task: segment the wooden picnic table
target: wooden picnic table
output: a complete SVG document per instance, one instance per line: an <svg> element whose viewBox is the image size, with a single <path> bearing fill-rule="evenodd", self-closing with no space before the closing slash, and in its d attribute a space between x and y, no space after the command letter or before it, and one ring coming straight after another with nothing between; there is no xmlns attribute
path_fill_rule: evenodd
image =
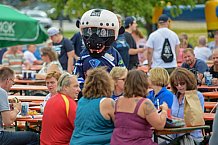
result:
<svg viewBox="0 0 218 145"><path fill-rule="evenodd" d="M30 70L34 71L38 71L41 70L41 69L43 65L32 65L30 69ZM24 65L23 70L27 70Z"/></svg>
<svg viewBox="0 0 218 145"><path fill-rule="evenodd" d="M9 101L10 100L14 98L15 97L17 97L21 102L25 102L38 101L42 101L40 102L44 101L45 97L46 96L21 96L15 95L11 95L9 96L8 97Z"/></svg>
<svg viewBox="0 0 218 145"><path fill-rule="evenodd" d="M172 140L161 135L179 134L184 133L189 133L195 130L197 130L202 129L202 130L206 129L210 129L210 126L204 125L202 126L188 127L186 126L178 128L165 128L162 130L154 130L154 140L157 144L158 142L158 137L161 137L163 139L170 140Z"/></svg>
<svg viewBox="0 0 218 145"><path fill-rule="evenodd" d="M20 79L16 79L14 80L15 84L28 84L26 85L32 84L36 84L34 85L39 84L45 84L45 80L26 80Z"/></svg>
<svg viewBox="0 0 218 145"><path fill-rule="evenodd" d="M27 91L32 90L36 90L34 91L41 90L46 91L47 89L47 87L46 86L38 85L13 85L10 90L24 91L27 90Z"/></svg>
<svg viewBox="0 0 218 145"><path fill-rule="evenodd" d="M215 113L204 113L204 120L207 121L213 121L215 117Z"/></svg>
<svg viewBox="0 0 218 145"><path fill-rule="evenodd" d="M29 109L32 110L40 111L40 106L30 106Z"/></svg>
<svg viewBox="0 0 218 145"><path fill-rule="evenodd" d="M208 100L209 102L210 100L211 99L218 99L218 92L204 92L202 93L204 97L204 98Z"/></svg>
<svg viewBox="0 0 218 145"><path fill-rule="evenodd" d="M218 87L218 86L213 85L209 86L205 85L202 85L197 87L199 89L212 90L217 91Z"/></svg>
<svg viewBox="0 0 218 145"><path fill-rule="evenodd" d="M204 102L204 108L207 109L213 109L218 103L218 102Z"/></svg>

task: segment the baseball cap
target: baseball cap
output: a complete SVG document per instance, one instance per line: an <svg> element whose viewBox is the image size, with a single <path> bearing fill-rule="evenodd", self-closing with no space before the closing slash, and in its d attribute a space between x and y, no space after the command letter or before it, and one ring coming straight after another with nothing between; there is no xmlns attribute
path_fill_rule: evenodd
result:
<svg viewBox="0 0 218 145"><path fill-rule="evenodd" d="M161 23L167 22L169 19L169 18L166 14L162 14L158 19L158 22Z"/></svg>
<svg viewBox="0 0 218 145"><path fill-rule="evenodd" d="M129 26L129 23L130 25L133 21L137 21L136 20L133 16L128 16L130 17L126 17L125 20L124 26L125 28Z"/></svg>
<svg viewBox="0 0 218 145"><path fill-rule="evenodd" d="M55 27L52 27L48 29L47 32L49 36L52 36L60 33L59 29Z"/></svg>

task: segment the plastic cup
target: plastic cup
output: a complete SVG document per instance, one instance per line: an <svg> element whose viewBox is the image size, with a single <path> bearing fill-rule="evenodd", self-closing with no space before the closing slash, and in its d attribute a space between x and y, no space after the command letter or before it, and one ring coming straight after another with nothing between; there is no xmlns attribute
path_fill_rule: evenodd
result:
<svg viewBox="0 0 218 145"><path fill-rule="evenodd" d="M22 102L21 105L21 115L24 116L28 115L29 105L29 103L27 102Z"/></svg>

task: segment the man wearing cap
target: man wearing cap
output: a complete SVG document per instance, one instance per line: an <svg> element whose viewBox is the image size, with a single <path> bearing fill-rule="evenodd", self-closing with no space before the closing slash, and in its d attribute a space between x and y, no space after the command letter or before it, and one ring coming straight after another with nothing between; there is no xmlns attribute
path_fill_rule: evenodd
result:
<svg viewBox="0 0 218 145"><path fill-rule="evenodd" d="M159 17L158 22L158 28L155 32L151 33L146 43L146 47L148 48L147 59L148 57L148 65L149 69L152 68L157 67L161 67L165 68L168 72L170 74L177 66L177 62L179 47L180 42L178 37L177 34L168 28L169 26L170 20L168 16L164 14L163 14ZM168 62L164 61L164 60L161 55L166 39L168 39L168 45L170 45L172 57L172 60Z"/></svg>
<svg viewBox="0 0 218 145"><path fill-rule="evenodd" d="M70 40L66 38L61 34L59 29L55 27L52 27L48 29L47 32L51 39L53 43L53 47L55 51L56 51L58 55L59 61L63 69L63 70L67 70L70 73L72 73L73 67L73 60L75 53L72 44Z"/></svg>
<svg viewBox="0 0 218 145"><path fill-rule="evenodd" d="M132 31L136 30L137 26L137 24L135 18L132 16L128 16L130 17L126 17L125 22L125 31L124 35L127 43L128 43L130 48L129 49L129 53L130 57L129 60L129 64L128 69L130 70L137 67L139 63L138 57L138 53L141 53L145 51L145 49L143 48L137 48L136 43L133 37L132 36Z"/></svg>

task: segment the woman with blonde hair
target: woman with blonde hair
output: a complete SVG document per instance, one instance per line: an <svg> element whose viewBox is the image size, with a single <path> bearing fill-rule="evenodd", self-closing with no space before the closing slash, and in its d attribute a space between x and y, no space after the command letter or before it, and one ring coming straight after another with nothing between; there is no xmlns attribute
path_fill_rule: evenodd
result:
<svg viewBox="0 0 218 145"><path fill-rule="evenodd" d="M164 68L159 67L153 68L149 71L148 81L151 89L152 88L154 90L150 91L147 97L148 98L152 101L155 107L158 108L161 103L166 102L169 108L171 108L173 101L173 93L171 93L167 88L168 83L169 85L169 76L168 72Z"/></svg>
<svg viewBox="0 0 218 145"><path fill-rule="evenodd" d="M112 97L112 99L116 101L119 97L123 95L124 87L125 80L127 75L128 71L125 67L113 67L113 68L110 72L110 74L111 76L114 81L114 89Z"/></svg>
<svg viewBox="0 0 218 145"><path fill-rule="evenodd" d="M159 115L153 104L148 98L144 98L147 93L148 86L148 82L146 74L142 71L138 70L131 70L128 74L124 86L124 96L119 97L116 103L115 108L115 128L111 140L111 145L128 145L132 144L143 145L158 145L152 141L152 136L153 132L151 128L152 126L156 129L163 129L166 122L167 112L168 107L166 103L164 103L159 107L163 110Z"/></svg>
<svg viewBox="0 0 218 145"><path fill-rule="evenodd" d="M105 145L110 143L111 136L114 128L114 100L110 98L112 94L113 88L113 81L106 69L102 67L98 67L90 70L88 70L83 90L83 96L78 102L78 106L76 114L75 127L71 140L70 145L77 145L98 144L103 144Z"/></svg>

